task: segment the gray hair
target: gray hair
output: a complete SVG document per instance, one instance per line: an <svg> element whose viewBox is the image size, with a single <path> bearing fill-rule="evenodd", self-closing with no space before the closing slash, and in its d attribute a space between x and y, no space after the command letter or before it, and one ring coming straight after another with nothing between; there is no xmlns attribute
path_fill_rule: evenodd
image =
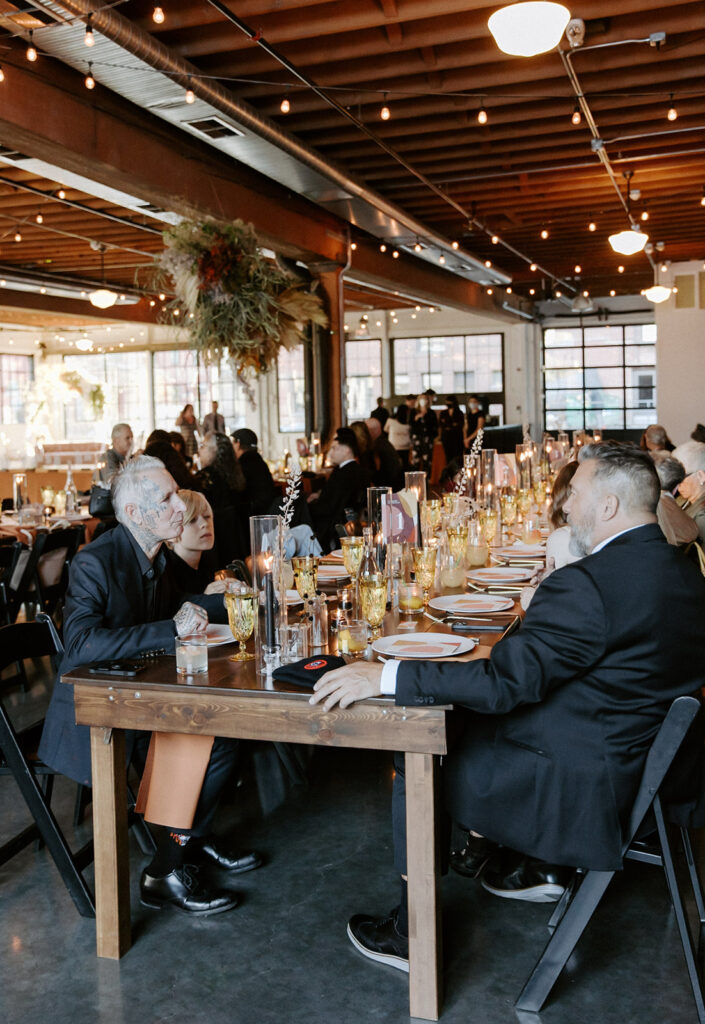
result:
<svg viewBox="0 0 705 1024"><path fill-rule="evenodd" d="M147 474L160 470L166 470L164 463L155 457L143 455L132 459L113 477L111 488L111 498L115 516L120 524L129 525L129 520L125 513L125 508L127 504L135 502L144 497L146 492L145 481Z"/></svg>
<svg viewBox="0 0 705 1024"><path fill-rule="evenodd" d="M653 461L649 453L631 444L614 441L606 441L587 445L579 453L579 462L596 461L594 479L603 481L611 486L627 514L644 513L655 514L660 496L661 486Z"/></svg>
<svg viewBox="0 0 705 1024"><path fill-rule="evenodd" d="M662 490L671 492L682 482L686 475L685 467L682 462L667 452L663 451L656 451L651 453L654 464L658 475Z"/></svg>
<svg viewBox="0 0 705 1024"><path fill-rule="evenodd" d="M119 435L125 431L133 432L130 425L126 423L119 423L112 426L111 436L111 440L114 441Z"/></svg>

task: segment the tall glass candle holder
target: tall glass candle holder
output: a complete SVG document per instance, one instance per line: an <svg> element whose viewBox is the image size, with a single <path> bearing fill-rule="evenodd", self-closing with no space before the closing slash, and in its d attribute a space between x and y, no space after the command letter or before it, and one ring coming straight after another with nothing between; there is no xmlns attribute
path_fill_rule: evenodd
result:
<svg viewBox="0 0 705 1024"><path fill-rule="evenodd" d="M391 511L388 504L392 494L391 487L368 487L367 492L367 506L368 524L372 529L373 541L377 561L381 572L385 573L387 569L387 546L391 539Z"/></svg>
<svg viewBox="0 0 705 1024"><path fill-rule="evenodd" d="M257 674L267 675L281 661L280 630L287 622L286 588L282 571L283 559L284 527L282 516L254 516L250 518L250 527L253 589L258 596L257 601L258 612L255 624L255 646Z"/></svg>
<svg viewBox="0 0 705 1024"><path fill-rule="evenodd" d="M531 472L533 452L533 446L531 443L516 445L517 484L520 491L529 491L532 483L531 478Z"/></svg>
<svg viewBox="0 0 705 1024"><path fill-rule="evenodd" d="M481 490L481 504L486 505L492 505L496 490L496 463L497 453L496 449L487 448L482 450L480 454Z"/></svg>
<svg viewBox="0 0 705 1024"><path fill-rule="evenodd" d="M427 494L427 474L423 471L410 471L404 473L404 489L411 492L415 495L417 502L416 537L416 543L421 545L421 530L420 515L421 503L426 500Z"/></svg>
<svg viewBox="0 0 705 1024"><path fill-rule="evenodd" d="M14 474L13 479L13 503L15 511L19 511L27 501L26 493L27 489L27 478L25 474Z"/></svg>

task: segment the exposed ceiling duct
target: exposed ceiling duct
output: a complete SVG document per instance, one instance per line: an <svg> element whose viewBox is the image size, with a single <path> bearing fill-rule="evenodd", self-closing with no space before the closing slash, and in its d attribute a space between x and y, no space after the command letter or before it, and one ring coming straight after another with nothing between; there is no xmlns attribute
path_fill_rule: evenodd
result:
<svg viewBox="0 0 705 1024"><path fill-rule="evenodd" d="M303 196L396 249L404 250L445 270L481 284L510 284L511 276L461 250L354 177L236 97L217 81L201 78L199 70L113 9L78 0L36 0L36 6L55 20L55 24L34 30L35 46L85 74L87 61L84 39L86 18L90 15L96 44L90 49L93 76L98 83ZM196 96L194 103L186 103L186 88Z"/></svg>

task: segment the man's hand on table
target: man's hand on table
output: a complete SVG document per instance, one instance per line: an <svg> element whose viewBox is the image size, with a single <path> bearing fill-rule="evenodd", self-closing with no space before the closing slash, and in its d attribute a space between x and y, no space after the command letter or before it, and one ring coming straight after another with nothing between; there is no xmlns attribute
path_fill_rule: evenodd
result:
<svg viewBox="0 0 705 1024"><path fill-rule="evenodd" d="M199 606L190 602L185 602L173 617L178 635L183 636L192 633L198 633L205 632L208 625L208 616L206 611Z"/></svg>
<svg viewBox="0 0 705 1024"><path fill-rule="evenodd" d="M379 662L361 662L327 672L315 685L313 696L309 699L312 705L323 701L323 710L328 711L337 704L343 709L358 701L381 694L381 680L383 664Z"/></svg>

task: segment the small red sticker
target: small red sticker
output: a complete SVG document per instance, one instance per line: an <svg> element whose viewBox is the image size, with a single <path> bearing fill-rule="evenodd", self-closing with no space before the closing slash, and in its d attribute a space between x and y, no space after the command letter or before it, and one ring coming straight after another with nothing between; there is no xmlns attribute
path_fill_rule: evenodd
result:
<svg viewBox="0 0 705 1024"><path fill-rule="evenodd" d="M327 665L327 661L319 659L305 665L304 668L306 670L314 670L318 669Z"/></svg>

